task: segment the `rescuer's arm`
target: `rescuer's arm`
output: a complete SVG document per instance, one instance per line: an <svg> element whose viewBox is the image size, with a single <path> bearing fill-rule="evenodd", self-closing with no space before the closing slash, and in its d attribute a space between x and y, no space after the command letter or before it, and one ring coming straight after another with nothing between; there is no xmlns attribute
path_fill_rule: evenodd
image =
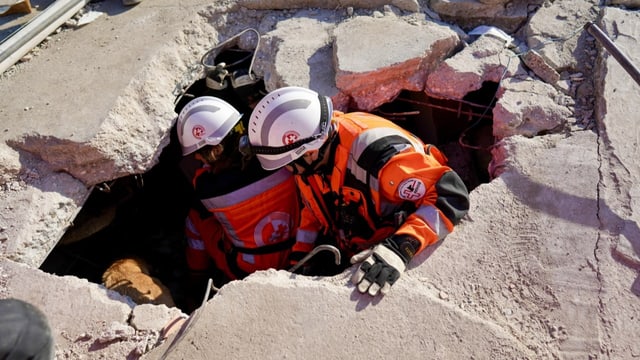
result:
<svg viewBox="0 0 640 360"><path fill-rule="evenodd" d="M206 242L203 236L217 237L221 237L223 233L220 224L213 217L206 219L202 219L201 212L191 209L185 222L185 236L187 241L185 253L188 270L186 282L186 293L185 300L188 312L195 310L201 302L205 292L210 270L212 266L212 260L206 250Z"/></svg>
<svg viewBox="0 0 640 360"><path fill-rule="evenodd" d="M320 231L319 223L311 211L306 206L302 208L300 216L300 225L296 232L296 241L293 247L289 258L290 260L290 266L294 265L313 249L314 247Z"/></svg>
<svg viewBox="0 0 640 360"><path fill-rule="evenodd" d="M372 248L355 255L351 259L352 264L362 262L351 279L361 293L367 293L373 296L379 293L385 294L396 281L414 256L428 246L446 237L469 209L468 191L459 176L452 170L428 155L410 152L397 155L389 161L381 171L379 181L382 198L396 203L413 202L416 208L415 212L409 214L404 222L394 234Z"/></svg>
<svg viewBox="0 0 640 360"><path fill-rule="evenodd" d="M415 211L409 214L401 226L396 230L395 235L411 236L420 242L420 246L416 253L420 252L429 245L445 238L460 221L469 210L469 200L467 188L457 173L447 166L441 165L433 158L428 155L413 152L400 154L393 157L381 172L380 180L381 186L381 197L394 202L411 201L415 206Z"/></svg>

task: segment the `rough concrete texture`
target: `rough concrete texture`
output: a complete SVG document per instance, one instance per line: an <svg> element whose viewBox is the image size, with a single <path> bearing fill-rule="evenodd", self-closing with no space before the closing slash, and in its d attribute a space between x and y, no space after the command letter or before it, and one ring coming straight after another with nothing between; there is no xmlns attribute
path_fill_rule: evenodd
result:
<svg viewBox="0 0 640 360"><path fill-rule="evenodd" d="M594 21L598 14L598 7L599 1L593 0L571 0L567 1L557 1L542 7L533 15L526 25L524 30L527 35L527 43L530 48L538 50L550 66L559 71L570 69L576 70L580 57L576 54L585 51L578 41L585 33L582 28L586 21Z"/></svg>
<svg viewBox="0 0 640 360"><path fill-rule="evenodd" d="M528 76L522 67L519 60L515 53L507 49L504 40L491 36L483 35L456 54L442 62L434 71L430 72L426 82L425 91L432 96L446 98L459 99L470 92L480 89L485 81L499 83L504 78L518 77L522 78Z"/></svg>
<svg viewBox="0 0 640 360"><path fill-rule="evenodd" d="M521 26L527 22L529 12L534 12L542 4L547 2L541 0L527 1L518 0L507 2L505 5L498 1L468 1L446 0L429 0L430 6L439 16L443 20L457 24L468 31L478 26L490 24L498 27L510 33L518 30Z"/></svg>
<svg viewBox="0 0 640 360"><path fill-rule="evenodd" d="M417 0L394 0L390 1L370 0L352 0L348 1L338 0L274 0L267 1L255 0L241 0L236 2L240 6L251 9L269 10L278 9L306 9L310 8L333 9L344 8L377 9L385 5L391 5L402 10L412 12L416 12L420 10L420 6Z"/></svg>
<svg viewBox="0 0 640 360"><path fill-rule="evenodd" d="M572 102L550 85L543 82L530 79L519 79L515 77L503 80L504 93L500 98L493 109L494 121L493 134L500 139L513 135L534 136L543 132L553 130L559 131L566 125L572 114L567 106Z"/></svg>
<svg viewBox="0 0 640 360"><path fill-rule="evenodd" d="M640 103L628 99L638 99L640 95L640 88L611 56L605 56L599 64L598 78L597 117L600 121L599 125L601 161L601 193L598 204L600 209L599 214L602 229L595 254L599 260L600 268L603 279L619 277L625 281L603 281L600 298L603 300L601 312L605 319L616 313L628 313L627 317L617 316L603 324L604 333L611 339L610 352L624 358L627 353L637 357L640 352L640 345L625 335L637 331L639 315L638 300L640 293L640 237L638 205L638 182L640 175L640 169L637 164L638 148L633 145L638 137L639 128L635 117L630 115L640 111ZM611 8L605 10L600 24L615 42L629 57L636 65L640 63L640 53L637 40L640 36L640 30L637 25L640 20L640 13ZM635 302L626 302L633 298Z"/></svg>
<svg viewBox="0 0 640 360"><path fill-rule="evenodd" d="M573 104L572 100L551 86L530 76L524 67L518 54L507 48L504 40L488 35L483 35L451 58L445 60L433 71L427 77L425 92L433 96L448 99L462 99L467 93L480 89L488 81L501 84L497 102L493 112L493 134L499 139L513 135L533 136L542 132L561 127L566 123L571 114L567 106Z"/></svg>
<svg viewBox="0 0 640 360"><path fill-rule="evenodd" d="M54 335L57 359L101 358L114 359L124 359L137 358L152 348L158 341L161 327L173 318L182 314L179 309L152 305L136 305L130 299L112 291L107 290L102 286L71 276L60 277L48 274L29 266L0 258L0 298L19 298L34 304L43 310Z"/></svg>
<svg viewBox="0 0 640 360"><path fill-rule="evenodd" d="M336 17L329 21L324 21L311 18L296 18L288 19L278 22L275 29L267 33L261 45L261 51L256 63L256 71L264 74L265 86L269 89L275 89L290 84L304 84L315 83L317 90L332 97L338 93L335 83L335 71L333 66L326 66L332 64L331 43L330 33L335 27ZM309 32L317 35L313 37L299 36L304 32ZM288 69L298 69L292 72Z"/></svg>
<svg viewBox="0 0 640 360"><path fill-rule="evenodd" d="M183 331L159 343L160 327L181 311L160 306L132 304L129 299L73 276L57 277L36 269L72 220L94 184L128 174L150 170L169 139L167 133L174 120L172 91L177 82L193 80L199 70L190 67L213 45L247 27L256 27L265 39L256 67L272 86L299 85L321 90L346 105L350 99L338 89L336 64L371 58L379 35L374 28L361 42L373 44L359 53L338 53L339 61L333 63L335 44L354 40L335 38L334 30L350 21L390 23L403 28L420 14L404 13L397 8L363 9L356 0L337 9L301 9L310 2L245 2L246 9L229 0L213 6L191 1L148 0L124 12L118 3L98 3L109 14L80 29L60 32L39 55L2 75L0 115L1 204L0 227L0 296L26 299L41 308L52 322L58 359L105 358L113 359L310 358L434 358L555 359L559 358L628 359L640 355L636 334L640 333L640 234L637 211L638 183L636 112L640 111L640 88L610 56L581 33L577 46L600 51L596 68L586 62L596 55L576 53L576 69L563 74L569 99L528 72L500 42L479 39L448 59L434 59L427 67L441 90L449 80L468 90L457 93L457 85L440 92L445 98L459 98L488 80L500 83L494 117L500 140L492 150L492 181L473 189L470 213L447 239L418 256L386 297L369 298L358 294L348 282L353 268L333 277L313 278L269 270L227 285L191 317ZM640 63L638 12L605 7L598 17L606 32L636 63ZM416 57L402 51L376 66L386 68ZM481 13L472 22L499 26L503 18L492 20ZM485 13L498 14L503 4L483 1L481 6L498 6ZM384 84L371 84L375 96L388 92ZM572 20L575 26L594 20L590 15ZM439 11L421 2L419 11L429 14ZM477 1L459 1L452 5L477 7ZM550 33L558 25L551 21L540 33ZM517 120L501 120L501 107ZM261 10L283 6L300 10ZM396 80L409 84L409 74ZM563 8L551 6L561 18ZM419 52L429 52L423 43Z"/></svg>
<svg viewBox="0 0 640 360"><path fill-rule="evenodd" d="M379 18L373 17L358 17L343 22L334 30L334 65L336 69L336 86L344 94L352 98L357 107L365 111L370 111L394 99L402 90L423 91L427 74L460 45L461 40L454 29L429 21L424 17L413 17L403 21L391 15ZM372 91L371 83L381 84ZM377 37L370 37L371 33L378 33Z"/></svg>

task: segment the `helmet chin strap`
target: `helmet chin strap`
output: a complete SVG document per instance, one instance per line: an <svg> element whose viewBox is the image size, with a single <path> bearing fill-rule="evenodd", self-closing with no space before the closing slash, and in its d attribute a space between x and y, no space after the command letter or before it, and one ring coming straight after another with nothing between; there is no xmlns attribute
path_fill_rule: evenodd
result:
<svg viewBox="0 0 640 360"><path fill-rule="evenodd" d="M296 168L294 166L295 172L293 173L308 176L317 173L320 168L322 163L327 155L327 150L335 148L334 143L334 139L336 138L337 132L333 128L328 138L318 151L318 155L316 159L310 163L308 163L301 157L293 161L294 164L296 164L304 169L302 172L298 173Z"/></svg>

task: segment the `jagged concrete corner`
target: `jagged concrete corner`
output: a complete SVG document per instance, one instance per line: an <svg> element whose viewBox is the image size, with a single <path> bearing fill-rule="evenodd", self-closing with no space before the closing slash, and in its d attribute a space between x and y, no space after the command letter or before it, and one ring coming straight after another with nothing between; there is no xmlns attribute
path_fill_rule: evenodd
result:
<svg viewBox="0 0 640 360"><path fill-rule="evenodd" d="M427 74L441 61L451 54L461 42L457 32L450 28L424 19L416 18L404 19L389 15L378 18L374 17L357 17L339 24L334 31L335 40L334 47L334 65L336 73L336 86L341 92L350 97L359 108L369 111L396 97L401 90L422 91ZM386 29L379 33L377 29Z"/></svg>

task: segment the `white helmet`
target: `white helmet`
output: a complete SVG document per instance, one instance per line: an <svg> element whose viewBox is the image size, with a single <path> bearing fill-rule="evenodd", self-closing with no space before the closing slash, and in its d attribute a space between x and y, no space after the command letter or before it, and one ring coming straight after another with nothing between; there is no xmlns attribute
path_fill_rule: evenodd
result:
<svg viewBox="0 0 640 360"><path fill-rule="evenodd" d="M240 120L242 116L235 108L223 100L215 97L207 96L203 96L194 99L187 103L178 116L177 127L178 138L181 144L183 155L187 155L207 145L218 145L224 139Z"/></svg>
<svg viewBox="0 0 640 360"><path fill-rule="evenodd" d="M330 99L306 88L296 87L283 87L267 94L256 106L252 112L249 124L249 140L252 151L257 157L264 169L271 170L282 167L299 158L307 151L319 149L328 138L333 108Z"/></svg>

